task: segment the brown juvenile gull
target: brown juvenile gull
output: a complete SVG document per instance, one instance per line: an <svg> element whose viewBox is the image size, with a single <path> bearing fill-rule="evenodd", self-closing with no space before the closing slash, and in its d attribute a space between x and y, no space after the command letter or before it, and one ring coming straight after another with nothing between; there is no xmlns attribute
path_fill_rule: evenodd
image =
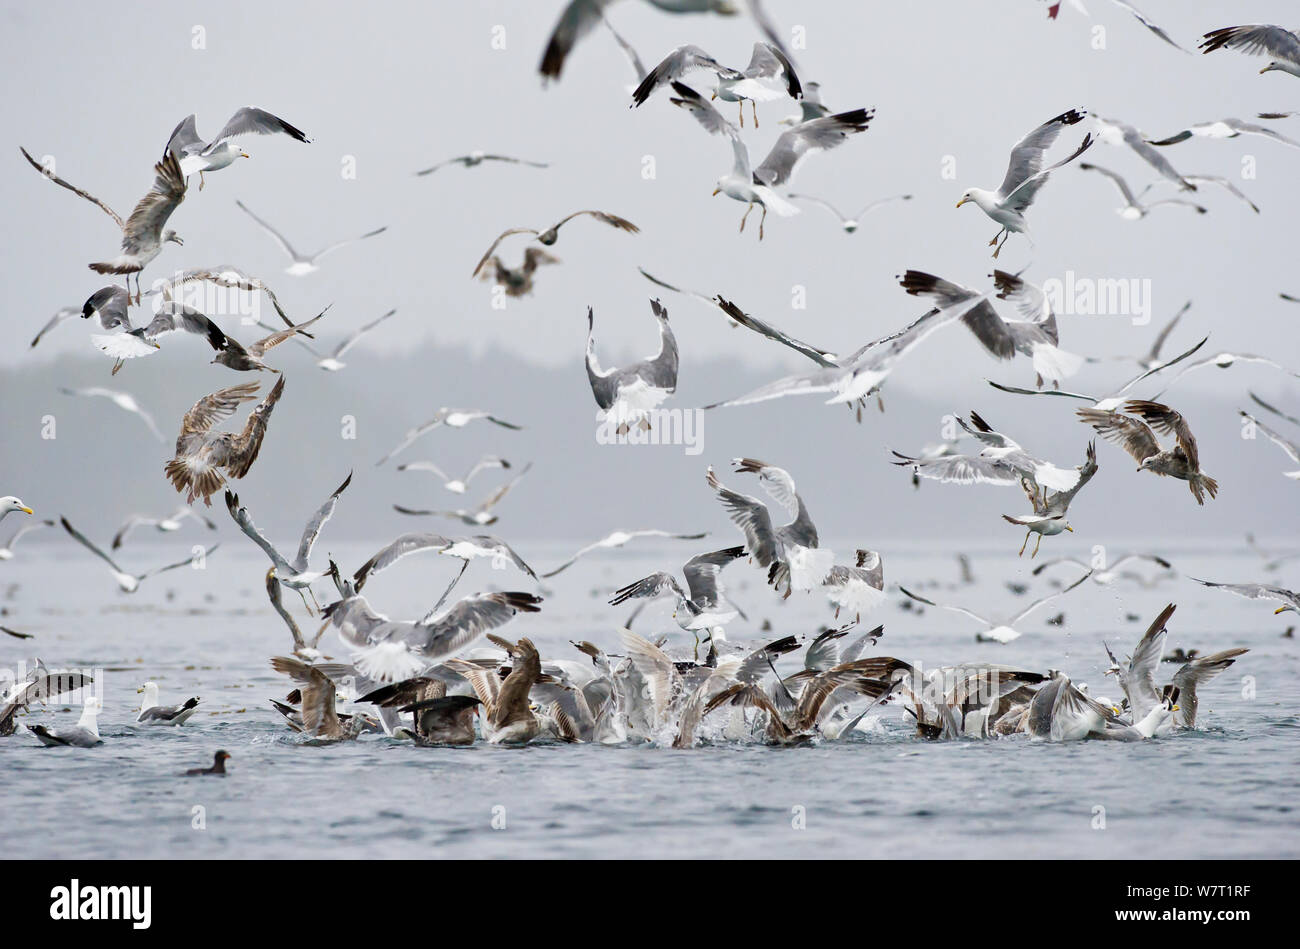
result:
<svg viewBox="0 0 1300 949"><path fill-rule="evenodd" d="M275 332L250 344L246 347L231 337L226 337L224 346L219 349L217 356L212 359L212 364L220 364L236 371L260 371L265 370L277 373L282 371L265 364L262 359L268 351L281 343L302 333L325 315L329 306L315 317L306 321Z"/></svg>
<svg viewBox="0 0 1300 949"><path fill-rule="evenodd" d="M154 166L155 180L151 189L136 205L126 221L99 199L54 175L52 171L39 163L24 149L20 148L24 156L35 169L55 183L95 204L111 217L122 231L121 254L113 260L89 265L96 273L126 275L128 294L130 274L136 274L136 302L140 300L139 274L161 251L165 242L184 243L173 229L163 229L169 218L184 198L186 191L185 180L175 157L169 152Z"/></svg>
<svg viewBox="0 0 1300 949"><path fill-rule="evenodd" d="M485 706L488 743L516 745L526 743L541 734L540 724L531 707L530 693L533 686L543 680L540 657L534 644L527 637L513 643L493 637L494 641L505 647L512 661L510 671L494 694L479 694L478 698ZM483 677L469 678L477 691ZM454 660L447 665L459 670L460 664Z"/></svg>
<svg viewBox="0 0 1300 949"><path fill-rule="evenodd" d="M299 659L281 656L270 659L271 666L276 671L289 676L298 684L301 698L302 733L313 739L328 741L355 739L365 724L361 715L353 716L346 721L342 720L337 711L336 687L334 681L320 669Z"/></svg>
<svg viewBox="0 0 1300 949"><path fill-rule="evenodd" d="M535 236L540 243L547 246L554 245L558 239L558 231L563 225L577 217L586 215L625 232L639 233L639 227L626 219L614 214L597 210L579 210L568 215L555 224L541 231L535 229L523 227L510 228L500 234L477 264L471 276L478 276L487 263L493 258L496 249L505 238L518 234L527 234Z"/></svg>
<svg viewBox="0 0 1300 949"><path fill-rule="evenodd" d="M292 262L285 272L293 276L303 276L319 269L316 263L322 257L340 248L380 234L386 231L386 226L371 231L354 238L345 239L329 245L313 254L304 254L297 252L282 234L240 202L236 201L237 206L250 216L263 230L267 232L283 251L290 257Z"/></svg>
<svg viewBox="0 0 1300 949"><path fill-rule="evenodd" d="M560 263L560 259L538 247L529 247L525 250L522 264L515 268L510 268L496 255L492 255L485 266L476 271L481 281L494 281L496 285L503 287L507 296L514 298L530 295L534 288L533 275L540 265Z"/></svg>
<svg viewBox="0 0 1300 949"><path fill-rule="evenodd" d="M657 352L643 360L621 367L602 368L595 354L593 309L588 306L588 332L585 361L588 379L599 410L599 421L613 421L618 435L627 434L633 425L648 432L651 426L648 416L666 399L676 391L679 357L676 340L669 324L667 311L656 298L650 304L658 323L660 339Z"/></svg>
<svg viewBox="0 0 1300 949"><path fill-rule="evenodd" d="M1125 415L1115 411L1092 408L1078 409L1077 413L1084 422L1091 425L1105 438L1118 444L1139 462L1139 471L1147 470L1161 476L1169 476L1188 482L1190 490L1200 505L1204 505L1204 495L1207 491L1212 499L1217 496L1218 483L1201 471L1196 441L1183 417L1167 405L1146 400L1128 400L1122 408L1132 415ZM1175 447L1162 450L1154 432L1175 435Z"/></svg>
<svg viewBox="0 0 1300 949"><path fill-rule="evenodd" d="M233 415L240 403L255 399L259 384L252 382L222 389L199 400L184 416L176 445L175 457L165 465L165 473L178 492L186 492L188 504L201 497L206 505L211 506L210 496L227 484L225 474L233 478L243 478L257 458L272 412L284 389L284 377L281 376L272 390L250 414L241 433L211 431L213 426Z"/></svg>

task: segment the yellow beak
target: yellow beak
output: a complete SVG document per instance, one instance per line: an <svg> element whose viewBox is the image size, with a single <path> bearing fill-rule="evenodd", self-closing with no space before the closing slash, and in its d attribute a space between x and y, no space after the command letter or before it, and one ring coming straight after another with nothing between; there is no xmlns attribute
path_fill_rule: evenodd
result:
<svg viewBox="0 0 1300 949"><path fill-rule="evenodd" d="M29 515L35 514L34 513L33 509L23 506L18 509Z"/></svg>
<svg viewBox="0 0 1300 949"><path fill-rule="evenodd" d="M141 694L145 691L143 687L140 687L136 689L137 693L137 694Z"/></svg>
<svg viewBox="0 0 1300 949"><path fill-rule="evenodd" d="M1069 532L1073 532L1073 528L1072 527L1067 525L1064 529Z"/></svg>
<svg viewBox="0 0 1300 949"><path fill-rule="evenodd" d="M955 208L959 208L970 200L969 198L963 198L956 204Z"/></svg>
<svg viewBox="0 0 1300 949"><path fill-rule="evenodd" d="M241 151L240 156L246 158L251 158L251 155L250 155L246 152Z"/></svg>
<svg viewBox="0 0 1300 949"><path fill-rule="evenodd" d="M720 187L715 187L715 188L712 193L712 196L716 196L720 191Z"/></svg>
<svg viewBox="0 0 1300 949"><path fill-rule="evenodd" d="M1276 609L1274 615L1279 614L1283 612L1288 608L1285 606Z"/></svg>

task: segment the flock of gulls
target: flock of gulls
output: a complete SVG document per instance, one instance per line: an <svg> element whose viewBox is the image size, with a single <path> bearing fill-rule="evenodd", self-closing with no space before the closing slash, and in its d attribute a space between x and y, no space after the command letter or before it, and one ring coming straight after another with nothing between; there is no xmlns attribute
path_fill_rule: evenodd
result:
<svg viewBox="0 0 1300 949"><path fill-rule="evenodd" d="M403 532L353 571L316 554L317 541L353 480L351 472L307 519L296 549L276 546L229 483L250 476L287 385L273 351L288 340L311 350L321 370L339 372L348 349L394 315L393 310L352 330L331 350L307 342L337 318L326 312L295 322L266 282L230 265L185 270L145 291L139 276L171 244L184 245L169 223L197 180L238 165L253 135L310 144L302 130L266 110L247 106L205 142L191 114L168 136L150 188L126 217L22 150L25 160L47 179L103 210L120 229L120 248L89 269L123 279L56 313L31 344L78 315L99 325L90 342L113 360L112 375L181 332L201 338L231 372L270 372L276 381L265 392L255 378L200 395L178 423L174 454L161 472L184 502L168 515L130 514L105 549L62 518L26 521L0 547L3 561L33 529L58 527L107 567L125 594L192 558L135 572L118 564L122 549L141 531L215 530L214 494L242 534L267 556L266 592L293 645L268 661L288 690L270 704L302 742L327 743L374 733L420 745L647 742L679 748L730 742L808 743L874 730L887 706L900 706L921 739L1144 740L1197 727L1198 692L1248 650L1164 650L1176 606L1165 606L1135 643L1106 644L1113 694L1105 697L1061 672L981 660L926 668L879 652L884 626L862 623L888 600L881 552L828 550L791 471L754 458L737 458L726 473L707 466L696 488L709 491L736 529L729 546L696 545L707 533L616 529L550 569L537 571L505 540L490 533ZM1139 374L1097 397L1060 388L1086 365L1106 359L1069 352L1046 293L1022 273L995 270L989 286L967 286L924 271L907 270L898 285L930 307L902 328L863 345L830 349L804 342L722 296L686 290L641 271L654 285L720 311L728 322L802 354L813 366L705 408L709 410L814 393L861 416L901 360L938 330L961 323L992 358L1028 361L1033 383L994 386L1006 393L1080 401L1075 417L1118 451L1108 456L1089 441L1078 464L1041 458L1030 434L999 429L978 410L956 418L957 436L892 458L913 482L1020 487L1026 507L1001 516L1025 535L1019 553L1035 559L1044 541L1073 529L1067 519L1073 498L1125 452L1138 472L1185 482L1198 506L1219 493L1188 420L1164 396L1189 371L1256 360L1300 378L1267 358L1229 351L1199 357L1206 338L1168 359L1161 353L1187 306L1162 328L1148 352L1130 357ZM664 14L748 14L764 36L743 66L686 43L648 68L606 18L611 0L573 0L567 4L542 55L540 73L554 83L581 41L606 32L627 56L635 75L629 109L665 100L729 146L731 163L713 190L744 205L740 231L757 207L759 241L770 210L780 219L800 213L800 202L826 209L850 235L877 209L915 196L876 197L850 218L824 198L789 191L796 169L809 155L851 144L872 127L874 108L830 109L756 0L647 0ZM1152 138L1129 124L1070 107L1030 130L1011 148L1006 175L996 188L966 188L956 205L974 204L998 228L989 243L996 259L1012 235L1030 236L1029 213L1049 179L1071 166L1109 178L1124 199L1119 214L1135 221L1164 206L1206 211L1207 184L1250 202L1227 179L1178 172L1167 156L1186 139L1256 136L1300 148L1270 126L1235 118L1207 121ZM607 592L609 605L638 603L612 643L572 640L572 649L544 657L524 631L551 591L543 583L577 562L645 538L688 545L683 560ZM675 394L680 358L667 307L656 297L649 308L660 337L658 351L637 363L604 367L596 354L596 314L588 307L587 375L600 415L621 434L652 428L655 410ZM1019 638L1024 619L1085 583L1153 585L1175 573L1168 559L1137 551L1103 567L1060 557L1033 570L1075 570L1068 582L1012 614L992 618L900 588L903 608L939 607L970 618L978 641L1004 644ZM529 295L563 228L635 236L639 226L613 212L582 208L545 227L509 226L471 270L513 296ZM90 686L90 677L50 670L40 662L0 700L0 735L28 734L48 746L98 745L99 698L87 697L77 722L27 723L30 705ZM461 498L483 479L505 475L483 501L444 509L394 508L481 531L498 522L497 505L529 470L492 453L466 468L408 456L397 469ZM723 575L755 570L775 602L793 596L821 599L829 623L817 631L745 641L727 631L750 618L727 594ZM415 555L461 562L455 576L424 616L394 619L372 606L363 590L371 577ZM184 298L191 283L265 294L281 321L261 339L240 342ZM1278 26L1252 25L1210 30L1200 49L1270 56L1264 69L1300 76L1300 37ZM487 410L442 407L375 463L382 466L438 430L491 425L505 437L520 426ZM307 255L240 201L237 205L285 252L290 277L309 275L334 250L384 233L381 227ZM145 682L136 725L183 727L201 703L197 696L164 705L155 682ZM1300 419L1251 395L1277 429L1242 409L1240 414L1300 465ZM546 170L548 163L475 150L414 172L421 178L479 166ZM1131 150L1155 178L1137 191L1118 173L1091 162L1096 142ZM1280 585L1194 581L1299 614L1300 595ZM795 106L765 156L751 156L746 132L781 101ZM482 559L513 578L506 590L454 596L469 566ZM107 399L164 439L157 422L126 392L100 387L63 390L70 396ZM668 602L677 630L642 635L631 628L648 602ZM1166 44L1190 52L1129 4L1113 0ZM12 495L0 499L0 518L34 511ZM222 750L194 774L224 774L228 753ZM80 178L86 169L71 158L61 167ZM1148 191L1173 187L1173 196L1147 198ZM1259 115L1276 123L1292 113Z"/></svg>

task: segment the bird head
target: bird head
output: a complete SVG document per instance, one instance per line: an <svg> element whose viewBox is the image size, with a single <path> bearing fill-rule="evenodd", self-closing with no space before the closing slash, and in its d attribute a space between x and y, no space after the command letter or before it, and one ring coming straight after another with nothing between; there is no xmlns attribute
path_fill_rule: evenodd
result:
<svg viewBox="0 0 1300 949"><path fill-rule="evenodd" d="M1274 616L1288 611L1300 614L1300 608L1292 604L1284 604L1275 610Z"/></svg>
<svg viewBox="0 0 1300 949"><path fill-rule="evenodd" d="M1063 526L1063 530L1073 533L1073 527L1066 522Z"/></svg>
<svg viewBox="0 0 1300 949"><path fill-rule="evenodd" d="M183 240L174 230L168 229L163 236L163 242L173 242L183 246L184 242Z"/></svg>
<svg viewBox="0 0 1300 949"><path fill-rule="evenodd" d="M30 515L34 513L32 509L24 504L19 498L12 496L7 496L0 499L0 515L13 511L19 511Z"/></svg>
<svg viewBox="0 0 1300 949"><path fill-rule="evenodd" d="M715 187L712 192L712 196L716 196L718 194L723 190L722 185L722 180L720 179L715 183Z"/></svg>
<svg viewBox="0 0 1300 949"><path fill-rule="evenodd" d="M961 196L959 201L957 202L956 207L959 208L966 203L973 202L975 201L974 189L967 189Z"/></svg>

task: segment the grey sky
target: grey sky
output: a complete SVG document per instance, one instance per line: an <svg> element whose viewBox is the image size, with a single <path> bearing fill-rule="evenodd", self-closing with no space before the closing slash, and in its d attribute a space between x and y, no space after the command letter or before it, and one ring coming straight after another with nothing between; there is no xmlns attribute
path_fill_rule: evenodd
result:
<svg viewBox="0 0 1300 949"><path fill-rule="evenodd" d="M587 305L595 307L605 364L654 347L640 266L685 286L722 294L814 343L844 351L900 326L925 308L897 288L895 275L912 266L981 287L992 267L986 242L996 228L976 207L953 208L963 188L999 184L1012 142L1043 120L1076 105L1165 136L1193 122L1297 107L1300 81L1282 74L1257 75L1264 60L1228 51L1190 57L1168 47L1113 4L1094 0L1087 20L1066 5L1054 23L1035 0L905 3L768 2L778 24L807 28L798 63L833 108L876 107L869 131L800 168L794 187L849 207L904 190L917 199L880 209L850 238L816 207L792 219L771 218L762 244L753 225L736 235L743 206L709 191L731 164L730 149L659 95L637 111L627 109L630 69L609 37L598 31L577 47L559 84L543 91L535 68L561 2L497 3L6 5L3 120L12 141L0 191L9 222L0 239L6 274L2 363L36 388L4 425L3 489L37 493L9 482L71 475L28 452L38 416L65 379L157 393L155 415L170 438L183 410L205 392L235 382L194 340L175 341L110 382L107 360L90 350L87 325L71 320L31 352L25 344L58 306L78 305L105 281L85 268L115 251L117 232L99 211L38 179L16 151L56 157L59 173L126 213L151 183L150 169L177 120L196 111L200 133L213 134L237 106L254 103L281 115L316 139L308 146L278 136L242 142L253 157L194 184L172 222L187 244L169 246L144 277L228 261L266 278L300 319L332 302L330 337L397 306L401 312L352 354L350 369L327 378L295 351L279 359L292 374L262 462L269 483L302 484L304 516L352 463L311 437L312 425L335 431L338 412L313 418L307 392L395 399L355 453L377 459L392 436L446 404L484 404L509 418L529 396L512 383L499 395L467 369L453 388L405 363L395 392L367 348L389 356L420 350L444 361L496 349L551 369L564 386L537 404L589 420L594 413L580 368ZM1195 300L1170 349L1211 334L1209 348L1254 351L1300 366L1300 307L1276 299L1280 289L1300 294L1293 223L1300 213L1300 151L1257 138L1179 144L1166 153L1182 172L1230 175L1264 210L1259 216L1217 188L1200 196L1211 213L1158 212L1137 224L1119 220L1112 185L1071 166L1054 175L1029 213L1037 247L1014 235L998 263L1039 282L1065 275L1151 280L1153 326L1114 318L1062 316L1062 347L1086 355L1144 351L1160 323L1187 299ZM879 465L886 444L906 451L936 437L938 413L975 407L1061 463L1075 463L1087 436L1065 404L1031 405L986 389L984 377L1031 385L1028 363L996 364L958 327L935 335L902 364L885 392L890 413L858 426L814 399L713 417L703 458L662 460L662 475L699 480L690 504L720 522L703 485L703 464L765 452L820 488L824 511L845 491L873 492L894 470ZM803 365L801 358L736 330L690 300L665 296L683 352L680 405L697 405ZM567 226L554 250L564 263L539 272L535 295L492 310L489 287L468 277L482 250L508 225L542 226L584 206L617 212L641 225L641 235L624 235L583 220ZM1109 490L1131 487L1167 505L1168 517L1197 515L1207 534L1232 532L1245 520L1267 534L1267 500L1295 514L1294 484L1274 475L1284 460L1273 446L1248 445L1265 468L1258 493L1246 481L1198 512L1183 486L1136 475L1115 447L1099 447ZM625 1L609 17L649 64L686 41L742 66L758 33L746 18L674 17ZM1267 369L1196 372L1175 389L1216 415L1200 423L1207 470L1242 452L1235 411L1248 385L1296 410L1300 386ZM1190 49L1208 29L1243 22L1288 22L1293 3L1225 4L1144 0L1140 8ZM159 460L133 466L116 443L89 440L116 432L116 421L86 432L69 462L121 472L132 506L170 507ZM279 250L234 205L238 197L306 250L386 224L388 233L327 258L320 273L293 279ZM963 504L989 495L936 486L911 503L910 514L890 513L896 536L934 500L969 534L1003 526L967 523ZM415 169L477 147L552 162L548 170L488 165L414 178ZM583 471L560 493L577 503L614 471L648 469L604 450L590 457L613 468ZM1129 151L1097 144L1087 159L1114 168L1139 187L1155 178ZM752 153L764 154L792 104L760 105L761 129L744 131ZM1071 384L1087 392L1126 377L1123 367L1087 366ZM308 443L329 469L304 484L291 467ZM537 435L533 456L563 471L587 446L539 458L558 444ZM660 501L653 516L592 516L592 524L663 521L672 508ZM388 481L369 490L366 511L384 511L397 490ZM561 534L542 512L531 512L520 529ZM44 502L73 507L90 499L51 490ZM1242 156L1254 156L1258 177L1241 181ZM502 439L474 436L476 446L506 452ZM344 156L356 157L356 180L340 176ZM807 309L791 308L794 287L806 287ZM495 26L505 26L506 50L491 48ZM1024 501L990 489L1010 513ZM192 49L194 26L206 29L206 49ZM955 158L956 179L941 177L945 155ZM1096 27L1106 27L1106 49L1090 46ZM642 179L643 158L655 158L656 178ZM1276 128L1300 138L1300 118ZM1082 135L1071 130L1057 146L1062 153ZM465 443L448 464L474 455Z"/></svg>

